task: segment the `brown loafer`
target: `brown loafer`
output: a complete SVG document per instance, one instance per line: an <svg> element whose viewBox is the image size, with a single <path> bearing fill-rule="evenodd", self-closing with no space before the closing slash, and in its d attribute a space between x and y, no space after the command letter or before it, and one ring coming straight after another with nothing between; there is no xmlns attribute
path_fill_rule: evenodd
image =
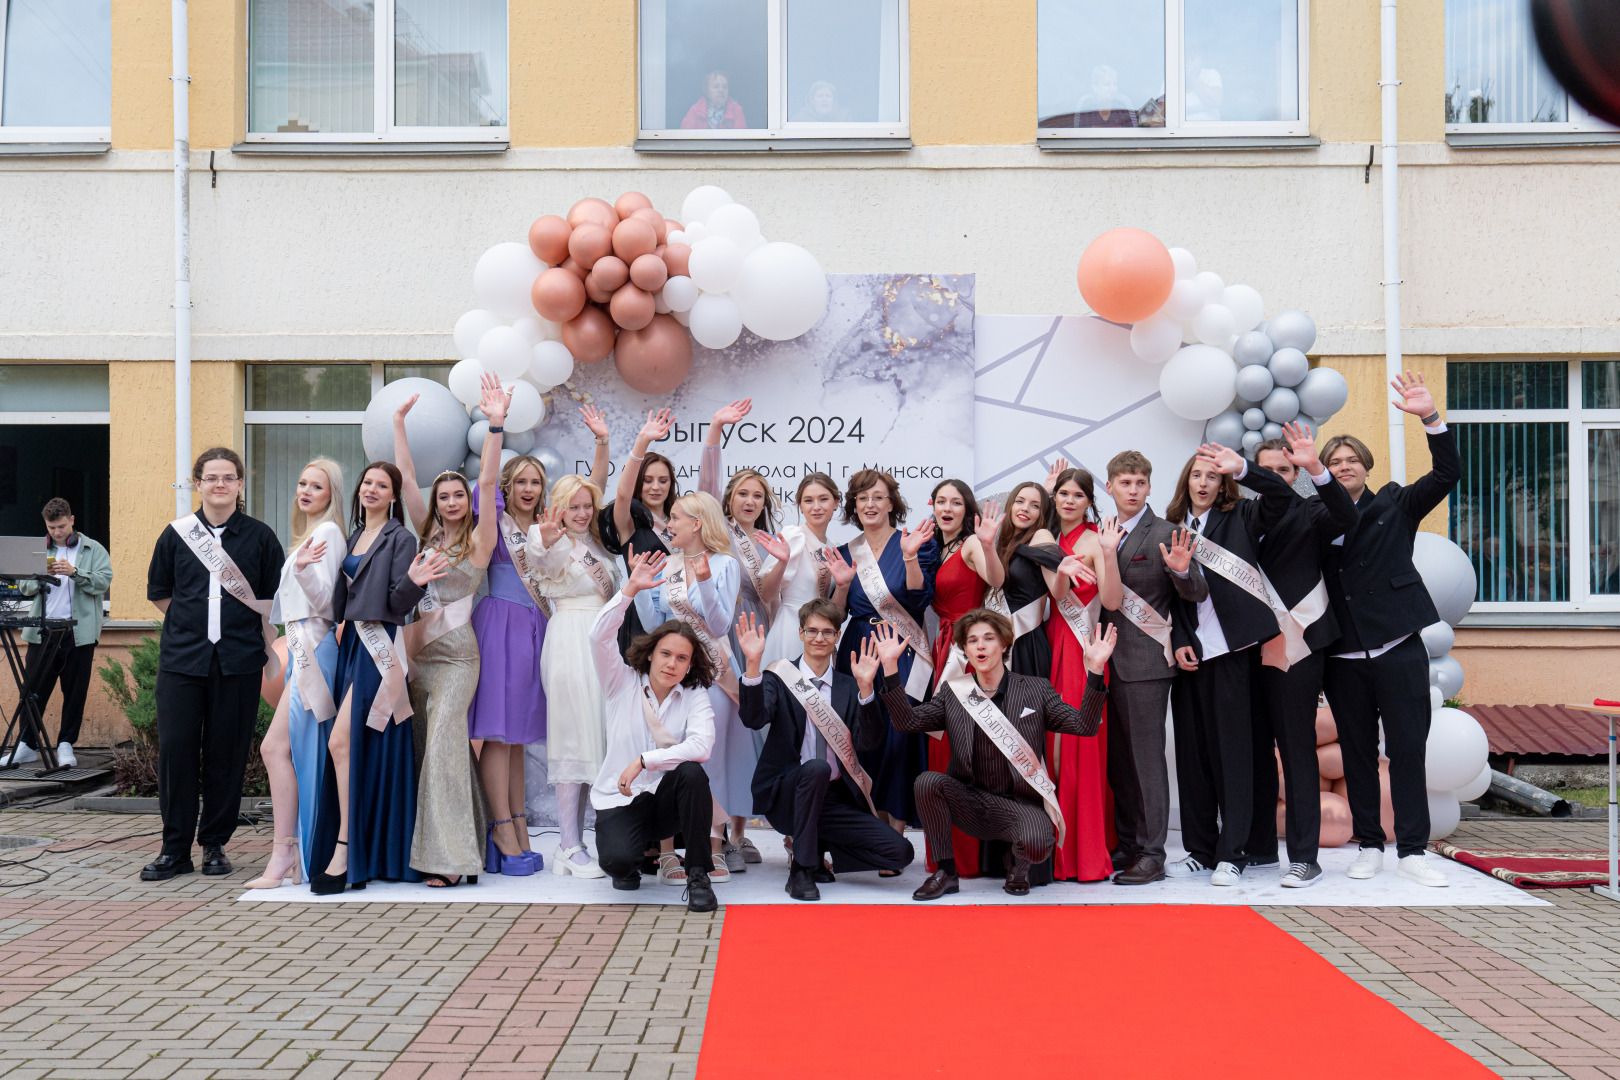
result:
<svg viewBox="0 0 1620 1080"><path fill-rule="evenodd" d="M929 901L938 899L945 895L959 893L959 878L957 874L936 869L913 894L914 901Z"/></svg>
<svg viewBox="0 0 1620 1080"><path fill-rule="evenodd" d="M1005 893L1014 896L1027 896L1030 892L1030 884L1028 879L1029 863L1017 859L1007 875L1003 887Z"/></svg>
<svg viewBox="0 0 1620 1080"><path fill-rule="evenodd" d="M1149 856L1143 855L1129 868L1114 875L1113 880L1115 884L1128 886L1143 885L1163 880L1166 876L1162 860Z"/></svg>

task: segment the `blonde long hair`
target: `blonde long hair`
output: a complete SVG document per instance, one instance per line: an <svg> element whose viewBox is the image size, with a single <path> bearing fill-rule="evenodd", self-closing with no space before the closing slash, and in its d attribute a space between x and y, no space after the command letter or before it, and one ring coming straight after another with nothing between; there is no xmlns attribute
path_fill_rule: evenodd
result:
<svg viewBox="0 0 1620 1080"><path fill-rule="evenodd" d="M435 478L428 496L426 517L419 527L419 542L422 547L435 546L454 563L458 563L472 553L474 532L477 516L471 486L459 472L446 471ZM449 535L437 505L437 493L441 485L449 481L460 482L467 494L468 510L456 527L453 537Z"/></svg>
<svg viewBox="0 0 1620 1080"><path fill-rule="evenodd" d="M706 492L692 492L681 496L674 502L674 507L698 519L701 523L700 538L706 550L714 554L731 554L731 540L725 517L718 500Z"/></svg>
<svg viewBox="0 0 1620 1080"><path fill-rule="evenodd" d="M327 458L316 458L308 462L300 471L299 476L310 468L318 468L326 474L329 491L329 501L327 509L312 521L297 504L296 487L290 515L290 548L296 549L321 524L329 521L336 525L340 532L346 533L341 493L345 484L342 468L337 462Z"/></svg>
<svg viewBox="0 0 1620 1080"><path fill-rule="evenodd" d="M525 466L533 465L539 474L541 482L541 494L534 511L537 518L545 513L547 506L545 490L547 477L544 464L535 456L528 454L522 454L511 459L500 469L498 486L508 508L512 502L512 485L517 475Z"/></svg>
<svg viewBox="0 0 1620 1080"><path fill-rule="evenodd" d="M722 500L722 508L726 517L735 520L735 516L732 511L733 498L741 483L748 480L753 480L759 483L764 493L763 503L758 517L755 522L755 527L770 532L774 531L776 515L778 511L778 503L770 484L763 474L753 468L744 468L733 474L725 489Z"/></svg>
<svg viewBox="0 0 1620 1080"><path fill-rule="evenodd" d="M582 489L589 491L592 502L592 514L588 528L589 534L594 542L601 544L598 517L602 504L602 492L592 481L577 474L567 474L557 479L550 490L550 505L566 508L576 493Z"/></svg>

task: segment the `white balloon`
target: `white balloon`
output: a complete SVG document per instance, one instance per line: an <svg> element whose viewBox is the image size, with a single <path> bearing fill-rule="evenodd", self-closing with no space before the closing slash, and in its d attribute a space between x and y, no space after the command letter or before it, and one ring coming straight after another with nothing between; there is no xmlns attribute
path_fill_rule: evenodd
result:
<svg viewBox="0 0 1620 1080"><path fill-rule="evenodd" d="M538 388L550 388L562 384L573 374L574 360L568 349L559 342L544 341L532 348L528 379Z"/></svg>
<svg viewBox="0 0 1620 1080"><path fill-rule="evenodd" d="M1181 335L1183 344L1188 345L1199 343L1193 328L1191 321L1180 321Z"/></svg>
<svg viewBox="0 0 1620 1080"><path fill-rule="evenodd" d="M1234 336L1235 325L1232 313L1220 303L1211 303L1205 305L1193 319L1193 328L1200 341L1205 344L1224 349Z"/></svg>
<svg viewBox="0 0 1620 1080"><path fill-rule="evenodd" d="M1431 714L1425 754L1425 781L1429 791L1452 792L1473 781L1488 761L1489 740L1481 725L1469 714L1458 709L1442 707Z"/></svg>
<svg viewBox="0 0 1620 1080"><path fill-rule="evenodd" d="M1441 620L1454 626L1466 615L1475 598L1477 583L1474 568L1467 554L1450 539L1435 533L1420 531L1413 542L1412 559L1435 606Z"/></svg>
<svg viewBox="0 0 1620 1080"><path fill-rule="evenodd" d="M457 320L454 330L454 338L457 350L463 356L473 356L477 354L479 344L484 334L497 326L503 325L503 321L492 312L482 309L475 309L465 313Z"/></svg>
<svg viewBox="0 0 1620 1080"><path fill-rule="evenodd" d="M689 271L692 281L705 292L722 293L731 291L740 277L745 256L741 247L728 237L710 235L693 246L689 259Z"/></svg>
<svg viewBox="0 0 1620 1080"><path fill-rule="evenodd" d="M1130 334L1131 349L1138 358L1149 363L1165 363L1182 347L1180 323L1171 316L1161 312L1139 322L1132 327Z"/></svg>
<svg viewBox="0 0 1620 1080"><path fill-rule="evenodd" d="M679 275L667 278L661 294L672 312L688 312L699 296L701 291L695 282L689 276Z"/></svg>
<svg viewBox="0 0 1620 1080"><path fill-rule="evenodd" d="M1430 696L1430 703L1431 711L1444 707L1445 698L1439 687L1435 686L1431 684L1429 692Z"/></svg>
<svg viewBox="0 0 1620 1080"><path fill-rule="evenodd" d="M826 313L829 294L828 280L819 263L810 252L796 244L776 242L757 247L745 257L740 276L731 293L745 326L757 336L770 340L783 341L798 337L816 325Z"/></svg>
<svg viewBox="0 0 1620 1080"><path fill-rule="evenodd" d="M1192 279L1197 273L1196 261L1191 252L1184 248L1172 247L1167 250L1173 261L1175 280Z"/></svg>
<svg viewBox="0 0 1620 1080"><path fill-rule="evenodd" d="M1429 657L1434 660L1444 656L1453 648L1455 641L1455 633L1452 627L1444 621L1440 621L1423 628L1420 635Z"/></svg>
<svg viewBox="0 0 1620 1080"><path fill-rule="evenodd" d="M470 453L476 456L482 451L484 441L489 433L489 424L487 420L480 420L475 422L469 427L467 435L467 445Z"/></svg>
<svg viewBox="0 0 1620 1080"><path fill-rule="evenodd" d="M1429 839L1433 841L1445 838L1455 831L1460 822L1460 805L1456 796L1449 792L1441 792L1429 791L1427 795L1430 823Z"/></svg>
<svg viewBox="0 0 1620 1080"><path fill-rule="evenodd" d="M736 341L743 327L742 314L736 302L727 295L705 292L694 304L689 313L692 336L699 344L712 349L726 348Z"/></svg>
<svg viewBox="0 0 1620 1080"><path fill-rule="evenodd" d="M1263 300L1259 292L1250 286L1241 283L1225 287L1223 294L1222 304L1231 311L1236 325L1235 333L1241 334L1252 330L1260 322L1264 312Z"/></svg>
<svg viewBox="0 0 1620 1080"><path fill-rule="evenodd" d="M1163 306L1162 311L1181 321L1188 321L1194 318L1205 305L1204 290L1193 278L1175 280L1170 295Z"/></svg>
<svg viewBox="0 0 1620 1080"><path fill-rule="evenodd" d="M556 341L561 341L561 324L541 318L540 322L543 340Z"/></svg>
<svg viewBox="0 0 1620 1080"><path fill-rule="evenodd" d="M530 296L534 280L548 267L531 250L526 243L502 242L488 249L478 260L474 270L474 290L484 307L506 318L535 315Z"/></svg>
<svg viewBox="0 0 1620 1080"><path fill-rule="evenodd" d="M709 234L707 228L702 221L694 221L687 225L684 231L686 235L686 243L690 246L694 245Z"/></svg>
<svg viewBox="0 0 1620 1080"><path fill-rule="evenodd" d="M1493 771L1488 762L1481 770L1478 776L1472 781L1460 788L1454 793L1457 799L1463 802L1474 801L1484 796L1490 789Z"/></svg>
<svg viewBox="0 0 1620 1080"><path fill-rule="evenodd" d="M480 382L485 370L476 358L468 358L458 362L451 368L447 378L448 387L455 399L464 405L471 406L477 405L481 399Z"/></svg>
<svg viewBox="0 0 1620 1080"><path fill-rule="evenodd" d="M705 222L711 213L720 206L733 203L732 196L721 188L711 185L697 187L684 198L679 218L690 234L692 224Z"/></svg>
<svg viewBox="0 0 1620 1080"><path fill-rule="evenodd" d="M667 233L666 242L670 244L679 243L686 244L690 244L686 230L671 230Z"/></svg>
<svg viewBox="0 0 1620 1080"><path fill-rule="evenodd" d="M1210 271L1204 271L1199 273L1192 279L1202 292L1202 297L1205 304L1220 304L1224 296L1225 285L1220 276Z"/></svg>
<svg viewBox="0 0 1620 1080"><path fill-rule="evenodd" d="M463 406L445 385L431 379L412 377L389 382L373 395L365 411L362 424L362 444L369 460L394 461L393 412L414 393L419 399L405 418L405 426L414 462L420 476L429 477L454 468L462 461L466 452L466 434L471 422Z"/></svg>
<svg viewBox="0 0 1620 1080"><path fill-rule="evenodd" d="M664 296L662 289L654 293L655 313L660 314L667 314L672 310Z"/></svg>
<svg viewBox="0 0 1620 1080"><path fill-rule="evenodd" d="M1448 654L1428 661L1430 684L1440 690L1444 700L1455 697L1460 691L1464 682L1464 672L1459 661Z"/></svg>
<svg viewBox="0 0 1620 1080"><path fill-rule="evenodd" d="M724 236L734 241L745 252L752 250L761 238L759 222L753 212L743 205L732 202L717 207L707 216L705 223L711 236Z"/></svg>
<svg viewBox="0 0 1620 1080"><path fill-rule="evenodd" d="M512 325L532 346L546 339L542 324L543 320L536 315L521 317L515 320Z"/></svg>
<svg viewBox="0 0 1620 1080"><path fill-rule="evenodd" d="M671 315L677 322L683 326L690 327L690 310L684 311L676 310L672 310Z"/></svg>
<svg viewBox="0 0 1620 1080"><path fill-rule="evenodd" d="M1207 420L1225 410L1234 396L1236 366L1232 359L1219 349L1209 345L1197 344L1182 349L1163 366L1160 379L1160 392L1165 405L1176 415L1193 420Z"/></svg>
<svg viewBox="0 0 1620 1080"><path fill-rule="evenodd" d="M484 369L505 381L516 379L527 370L533 346L520 331L512 327L498 326L488 332L480 342L477 356Z"/></svg>
<svg viewBox="0 0 1620 1080"><path fill-rule="evenodd" d="M542 422L545 416L545 406L540 391L530 383L523 381L514 381L502 383L511 393L505 426L506 430L517 432L527 431Z"/></svg>

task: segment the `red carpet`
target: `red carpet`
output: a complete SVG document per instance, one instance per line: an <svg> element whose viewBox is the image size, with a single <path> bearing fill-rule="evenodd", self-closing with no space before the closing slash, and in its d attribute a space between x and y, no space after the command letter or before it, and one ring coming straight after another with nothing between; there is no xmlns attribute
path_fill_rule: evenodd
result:
<svg viewBox="0 0 1620 1080"><path fill-rule="evenodd" d="M1521 888L1575 888L1608 883L1608 856L1606 851L1538 851L1518 849L1473 849L1460 847L1445 841L1435 841L1429 846L1433 851Z"/></svg>
<svg viewBox="0 0 1620 1080"><path fill-rule="evenodd" d="M922 906L728 906L698 1068L698 1080L783 1080L1040 1077L1201 1078L1360 1080L1379 1075L1442 1080L1485 1080L1496 1075L1348 977L1249 908L1215 906L922 908Z"/></svg>

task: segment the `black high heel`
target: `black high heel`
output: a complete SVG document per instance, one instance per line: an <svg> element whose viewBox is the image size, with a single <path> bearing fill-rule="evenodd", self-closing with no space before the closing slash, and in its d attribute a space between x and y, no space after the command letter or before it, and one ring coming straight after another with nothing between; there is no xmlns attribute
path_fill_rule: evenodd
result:
<svg viewBox="0 0 1620 1080"><path fill-rule="evenodd" d="M347 867L345 873L337 875L330 874L322 870L311 873L310 887L311 893L319 896L334 895L342 892L347 884ZM336 843L347 847L347 842L339 839Z"/></svg>

